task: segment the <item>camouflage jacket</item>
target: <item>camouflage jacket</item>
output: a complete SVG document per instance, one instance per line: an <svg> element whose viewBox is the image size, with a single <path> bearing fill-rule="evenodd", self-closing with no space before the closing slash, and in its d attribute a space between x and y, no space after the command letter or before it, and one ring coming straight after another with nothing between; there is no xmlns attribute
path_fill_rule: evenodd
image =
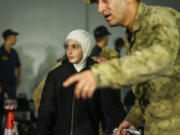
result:
<svg viewBox="0 0 180 135"><path fill-rule="evenodd" d="M170 8L166 7L162 7L148 6L142 3L140 3L135 19L133 28L133 32L126 32L125 40L126 44L127 56L119 59L114 59L100 65L94 65L91 70L96 80L98 87L103 87L110 86L115 88L125 87L123 86L133 85L133 90L136 96L136 101L135 105L128 115L126 120L138 127L140 123L145 120L145 135L179 135L180 131L180 52L179 48L180 44L180 14L176 11Z"/></svg>
<svg viewBox="0 0 180 135"><path fill-rule="evenodd" d="M101 56L102 56L109 60L111 59L120 57L117 51L107 48L103 48L100 54L98 55Z"/></svg>

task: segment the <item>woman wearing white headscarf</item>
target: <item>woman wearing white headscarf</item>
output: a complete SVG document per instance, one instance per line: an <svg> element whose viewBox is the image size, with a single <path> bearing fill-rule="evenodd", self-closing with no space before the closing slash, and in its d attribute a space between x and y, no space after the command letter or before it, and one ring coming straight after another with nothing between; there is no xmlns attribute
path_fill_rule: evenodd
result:
<svg viewBox="0 0 180 135"><path fill-rule="evenodd" d="M62 85L63 81L67 79L70 76L78 72L89 69L89 67L95 63L90 57L93 46L95 42L92 36L87 32L83 30L74 30L67 36L66 43L66 53L67 59L63 60L61 65L49 73L43 91L41 102L39 109L38 120L36 132L36 135L98 135L99 123L100 117L102 114L102 112L106 112L114 121L118 125L122 119L125 115L122 104L117 101L118 100L114 101L116 94L114 94L110 91L98 91L94 94L93 98L87 100L77 99L74 96L74 85L73 85L65 89ZM112 110L114 103L117 107L117 102L119 106Z"/></svg>
<svg viewBox="0 0 180 135"><path fill-rule="evenodd" d="M77 71L78 72L82 70L86 65L87 59L91 54L94 44L95 46L95 41L91 35L87 32L83 30L79 29L80 30L77 30L70 32L66 39L66 54L69 61L69 62L73 63L74 66ZM83 56L81 57L77 57L72 55L77 55L75 54ZM76 46L80 48L72 48ZM79 50L79 51L76 50L80 49ZM71 47L72 49L69 48Z"/></svg>

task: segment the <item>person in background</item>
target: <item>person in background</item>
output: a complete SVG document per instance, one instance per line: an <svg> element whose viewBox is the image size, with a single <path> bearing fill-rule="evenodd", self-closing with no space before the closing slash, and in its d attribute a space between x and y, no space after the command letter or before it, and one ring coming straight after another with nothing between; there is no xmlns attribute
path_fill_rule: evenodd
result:
<svg viewBox="0 0 180 135"><path fill-rule="evenodd" d="M94 47L91 55L92 57L97 56L95 57L99 56L99 55L104 47L107 46L109 38L109 34L110 36L111 34L105 26L97 26L99 27L95 28L94 32L94 36L96 41L96 43L95 47Z"/></svg>
<svg viewBox="0 0 180 135"><path fill-rule="evenodd" d="M121 38L117 38L115 41L115 50L119 53L120 57L121 57L125 56L126 52L125 45L123 38L119 37Z"/></svg>
<svg viewBox="0 0 180 135"><path fill-rule="evenodd" d="M102 63L110 59L119 57L119 54L115 51L112 49L106 48L106 47L108 43L109 37L111 34L106 27L102 25L103 26L99 26L95 28L94 33L94 37L96 41L96 44L94 48L93 49L92 54L91 52L91 57L94 57L98 63Z"/></svg>
<svg viewBox="0 0 180 135"><path fill-rule="evenodd" d="M11 48L16 44L17 40L17 36L20 34L10 29L6 29L2 34L4 41L3 45L0 48L0 106L1 104L0 111L1 111L0 116L0 131L2 131L1 127L2 125L3 109L3 105L4 95L6 95L6 98L16 98L16 90L20 83L21 73L21 64L19 59L18 54L15 49Z"/></svg>

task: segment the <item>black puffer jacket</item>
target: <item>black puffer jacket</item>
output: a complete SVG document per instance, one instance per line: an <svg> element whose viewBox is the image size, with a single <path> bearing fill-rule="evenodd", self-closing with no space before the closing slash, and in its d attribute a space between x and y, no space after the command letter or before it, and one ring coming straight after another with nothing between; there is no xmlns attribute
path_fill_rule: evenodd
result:
<svg viewBox="0 0 180 135"><path fill-rule="evenodd" d="M66 60L64 60L61 66L52 71L48 75L47 80L44 88L40 106L39 108L38 121L36 135L94 135L98 135L99 123L100 117L103 111L113 120L115 124L119 124L125 116L125 112L117 94L111 90L97 90L92 98L87 100L77 99L74 96L74 85L67 88L63 88L62 84L67 78L73 74L77 73L73 65ZM88 68L95 63L92 59L88 59L87 65L84 70L90 69Z"/></svg>

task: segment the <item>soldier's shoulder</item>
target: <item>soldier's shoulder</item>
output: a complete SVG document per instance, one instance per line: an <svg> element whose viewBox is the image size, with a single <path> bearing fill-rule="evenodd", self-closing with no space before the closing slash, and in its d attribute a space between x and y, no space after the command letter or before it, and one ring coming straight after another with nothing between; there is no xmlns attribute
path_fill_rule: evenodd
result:
<svg viewBox="0 0 180 135"><path fill-rule="evenodd" d="M148 20L149 24L153 25L160 24L168 24L166 23L170 24L169 23L173 24L176 23L176 20L178 16L180 16L179 12L173 9L168 7L156 6L149 6L149 9L146 18Z"/></svg>

